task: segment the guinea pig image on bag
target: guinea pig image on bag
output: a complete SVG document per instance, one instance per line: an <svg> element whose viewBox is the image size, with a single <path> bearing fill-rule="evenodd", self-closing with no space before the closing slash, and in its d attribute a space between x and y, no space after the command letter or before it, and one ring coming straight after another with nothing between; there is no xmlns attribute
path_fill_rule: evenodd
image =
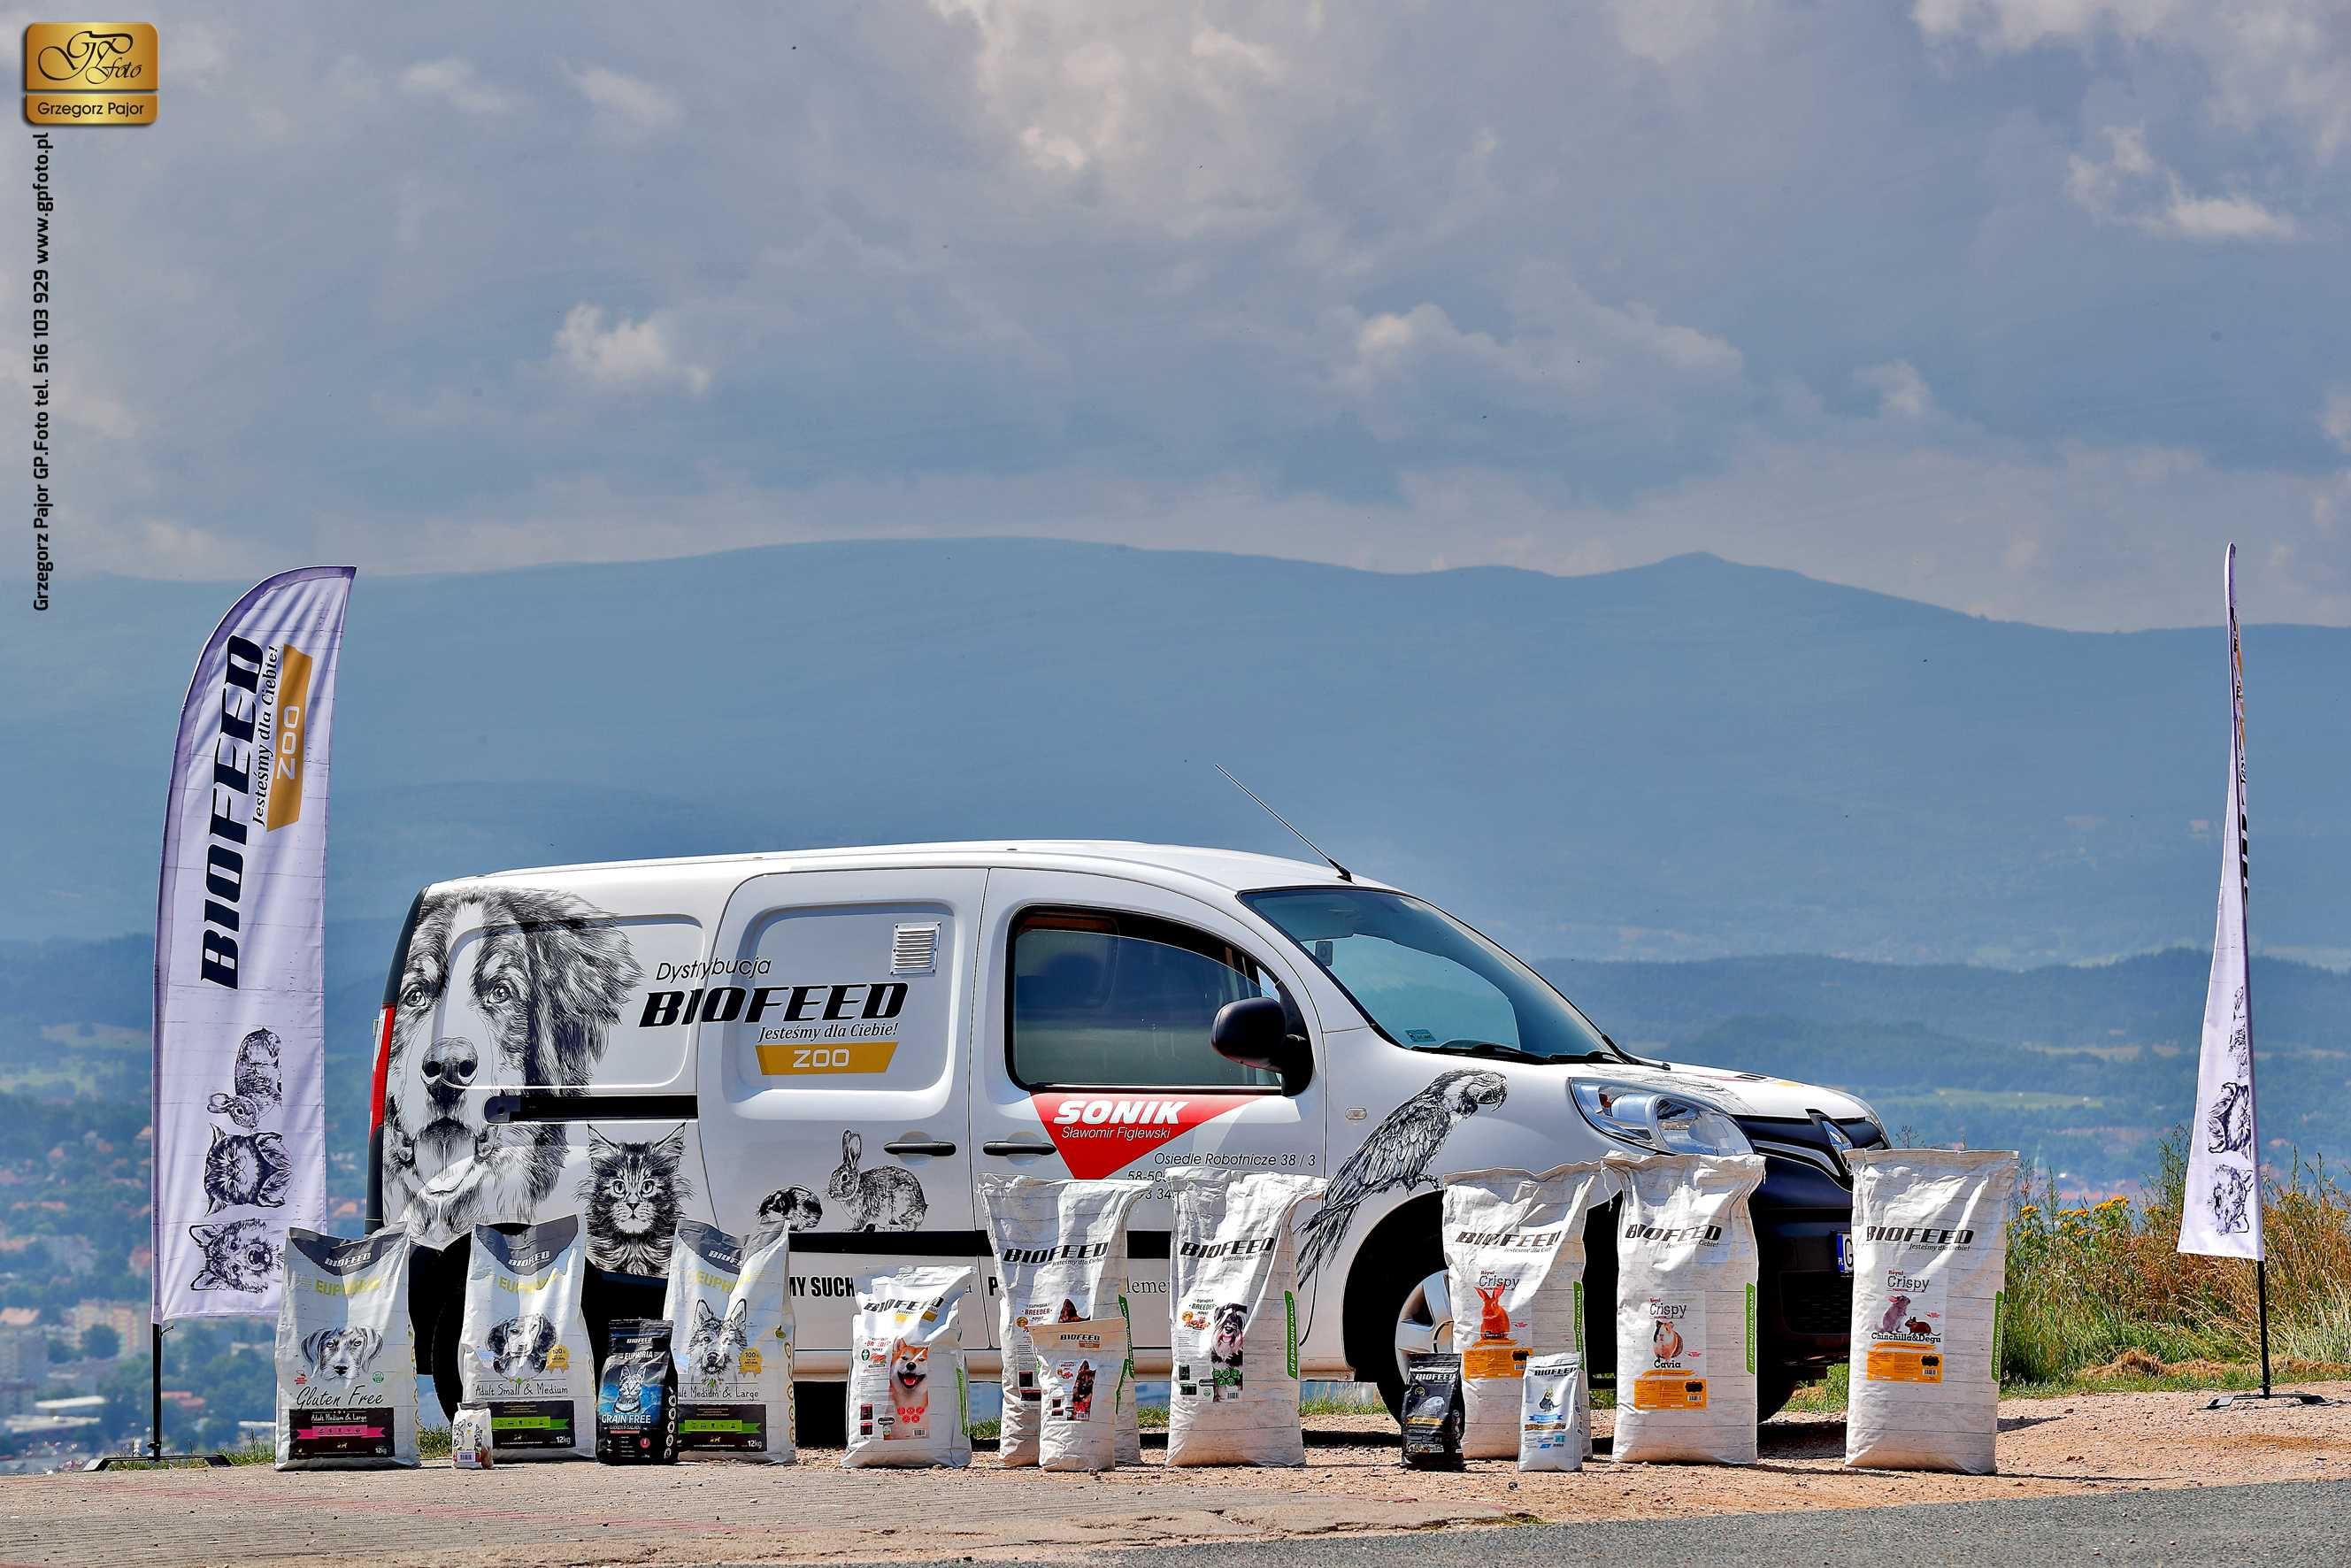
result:
<svg viewBox="0 0 2351 1568"><path fill-rule="evenodd" d="M1442 1240L1453 1320L1453 1347L1461 1358L1465 1419L1463 1453L1472 1458L1511 1458L1520 1454L1521 1383L1530 1356L1583 1350L1584 1227L1590 1211L1616 1196L1618 1170L1600 1161L1562 1166L1539 1175L1507 1168L1460 1173L1443 1178Z"/></svg>
<svg viewBox="0 0 2351 1568"><path fill-rule="evenodd" d="M1283 1173L1183 1168L1166 1176L1174 1210L1170 1286L1174 1366L1170 1392L1168 1464L1294 1466L1305 1462L1298 1384L1297 1241L1291 1221L1298 1206L1323 1196L1323 1179Z"/></svg>
<svg viewBox="0 0 2351 1568"><path fill-rule="evenodd" d="M288 1228L285 1250L284 1282L275 1344L277 1376L275 1463L279 1470L411 1467L418 1464L415 1346L407 1302L412 1247L404 1230L392 1228L354 1241L300 1228Z"/></svg>
<svg viewBox="0 0 2351 1568"><path fill-rule="evenodd" d="M1681 1461L1753 1464L1757 1457L1756 1302L1759 1255L1748 1203L1765 1174L1761 1156L1695 1155L1630 1157L1611 1155L1606 1162L1622 1171L1624 1199L1617 1228L1618 1293L1616 1305L1617 1402L1613 1453L1617 1461Z"/></svg>
<svg viewBox="0 0 2351 1568"><path fill-rule="evenodd" d="M796 1462L793 1425L794 1323L789 1290L789 1233L777 1230L751 1246L705 1222L681 1221L673 1245L663 1309L679 1381L679 1435L682 1458L728 1458L779 1463Z"/></svg>
<svg viewBox="0 0 2351 1568"><path fill-rule="evenodd" d="M1003 1402L998 1461L1006 1468L1039 1464L1041 1391L1029 1331L1037 1323L1127 1317L1127 1218L1133 1207L1149 1190L1149 1183L1136 1180L1057 1180L982 1174L975 1186L998 1271ZM1139 1463L1141 1452L1132 1364L1117 1383L1118 1403L1114 1414L1119 1463Z"/></svg>
<svg viewBox="0 0 2351 1568"><path fill-rule="evenodd" d="M860 1287L852 1329L852 1364L847 1389L847 1447L841 1463L845 1468L967 1467L971 1458L967 1382L963 1355L960 1315L975 1281L971 1268L929 1267L870 1277Z"/></svg>
<svg viewBox="0 0 2351 1568"><path fill-rule="evenodd" d="M2018 1158L2012 1152L1872 1148L1846 1155L1855 1177L1853 1362L1846 1429L1846 1463L1852 1467L1916 1469L1991 1475L1996 1469L2000 1344L2009 1207L2018 1182Z"/></svg>
<svg viewBox="0 0 2351 1568"><path fill-rule="evenodd" d="M582 1309L582 1289L587 1266L579 1218L567 1215L538 1224L475 1227L458 1343L462 1404L486 1406L490 1413L493 1449L497 1462L594 1457L593 1411L598 1392L595 1362Z"/></svg>
<svg viewBox="0 0 2351 1568"><path fill-rule="evenodd" d="M1030 1325L1040 1391L1038 1463L1048 1471L1101 1471L1117 1464L1117 1418L1122 1385L1129 1381L1128 1329L1123 1316Z"/></svg>

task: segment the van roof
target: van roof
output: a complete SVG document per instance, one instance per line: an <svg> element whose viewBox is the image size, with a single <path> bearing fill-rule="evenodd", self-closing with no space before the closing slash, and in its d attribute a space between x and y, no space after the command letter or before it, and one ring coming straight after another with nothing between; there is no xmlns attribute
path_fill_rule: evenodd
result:
<svg viewBox="0 0 2351 1568"><path fill-rule="evenodd" d="M1155 844L1122 841L1043 840L979 840L945 842L807 849L722 855L630 860L527 868L487 873L478 880L528 880L601 871L652 869L739 871L756 865L776 872L803 867L836 870L922 866L990 866L1050 865L1061 869L1084 869L1086 863L1159 869L1236 892L1278 885L1339 883L1342 879L1325 864L1218 848ZM1357 876L1356 883L1377 888L1385 884Z"/></svg>

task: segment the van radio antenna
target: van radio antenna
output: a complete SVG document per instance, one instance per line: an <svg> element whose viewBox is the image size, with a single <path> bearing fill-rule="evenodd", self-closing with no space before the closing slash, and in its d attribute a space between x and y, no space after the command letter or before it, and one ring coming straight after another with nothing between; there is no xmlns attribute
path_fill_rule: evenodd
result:
<svg viewBox="0 0 2351 1568"><path fill-rule="evenodd" d="M1238 789L1311 850L1319 858L1324 860L1343 881L1352 883L1354 879L1348 869L1319 846L1220 764L1215 764L1217 770Z"/></svg>

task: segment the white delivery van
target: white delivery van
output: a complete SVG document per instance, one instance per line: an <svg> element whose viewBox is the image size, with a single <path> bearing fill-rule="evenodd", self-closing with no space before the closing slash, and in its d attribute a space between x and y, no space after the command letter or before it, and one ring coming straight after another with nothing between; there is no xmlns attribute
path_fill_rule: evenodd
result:
<svg viewBox="0 0 2351 1568"><path fill-rule="evenodd" d="M1438 1177L1459 1168L1547 1166L1620 1150L1760 1152L1770 1173L1753 1205L1763 1252L1759 1345L1767 1411L1802 1377L1845 1355L1850 1301L1847 1149L1884 1141L1868 1106L1837 1092L1752 1074L1649 1061L1624 1051L1529 967L1433 904L1331 867L1223 851L1108 841L918 845L568 866L435 883L415 899L392 959L376 1051L369 1220L404 1225L421 1244L411 1295L422 1364L452 1403L465 1254L473 1225L580 1215L590 1237L591 1325L655 1311L674 1228L691 1217L739 1234L789 1228L801 1378L844 1377L856 1278L913 1262L969 1261L994 1285L972 1187L978 1174L1152 1176L1193 1163L1327 1176L1328 1200L1301 1211L1302 1375L1375 1380L1395 1402L1405 1353L1449 1344L1453 1324L1438 1239ZM1132 1218L1136 1353L1144 1376L1166 1374L1168 1205L1160 1190ZM1592 1299L1613 1299L1614 1234L1591 1227ZM992 1309L966 1325L977 1376L996 1373ZM1587 1348L1604 1385L1614 1356L1604 1314ZM838 1417L839 1400L806 1397L803 1418Z"/></svg>

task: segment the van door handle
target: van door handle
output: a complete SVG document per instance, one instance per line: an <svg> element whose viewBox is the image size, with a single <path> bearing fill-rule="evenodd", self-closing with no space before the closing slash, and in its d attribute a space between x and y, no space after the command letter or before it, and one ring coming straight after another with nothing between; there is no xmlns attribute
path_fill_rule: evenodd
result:
<svg viewBox="0 0 2351 1568"><path fill-rule="evenodd" d="M983 1153L993 1155L1045 1155L1055 1153L1055 1147L1051 1143L1022 1140L989 1140L982 1144Z"/></svg>
<svg viewBox="0 0 2351 1568"><path fill-rule="evenodd" d="M904 1137L886 1143L883 1145L885 1152L896 1155L951 1155L957 1151L957 1144L920 1135Z"/></svg>

